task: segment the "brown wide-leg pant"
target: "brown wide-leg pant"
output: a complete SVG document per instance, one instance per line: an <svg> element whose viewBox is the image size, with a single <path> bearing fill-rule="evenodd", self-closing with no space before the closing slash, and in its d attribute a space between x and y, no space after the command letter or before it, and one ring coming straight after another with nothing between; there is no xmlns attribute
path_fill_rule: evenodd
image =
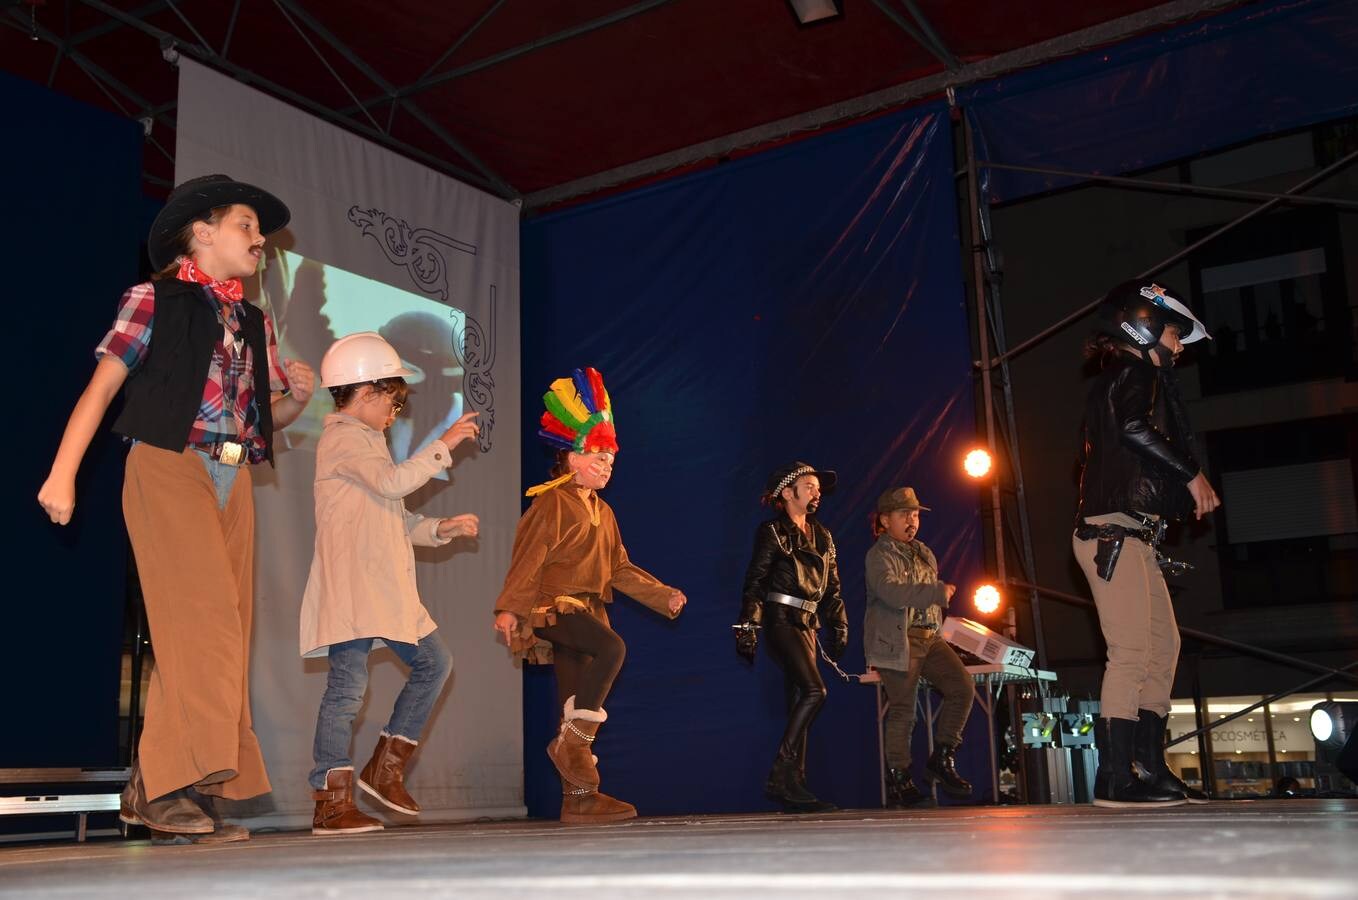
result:
<svg viewBox="0 0 1358 900"><path fill-rule="evenodd" d="M1098 577L1094 560L1098 540L1073 538L1073 552L1090 586L1107 649L1107 660L1101 691L1101 716L1137 720L1142 708L1167 717L1180 648L1180 639L1170 594L1152 548L1139 539L1126 538L1110 582ZM1087 522L1139 527L1135 519L1119 514L1088 517Z"/></svg>
<svg viewBox="0 0 1358 900"><path fill-rule="evenodd" d="M191 451L174 452L139 443L128 454L123 495L124 515L136 559L155 655L138 758L148 800L189 785L200 784L200 792L230 799L245 799L270 791L262 754L251 724L248 678L249 643L251 635L254 519L251 475L247 466L238 473L225 509L219 509L215 488L201 456Z"/></svg>

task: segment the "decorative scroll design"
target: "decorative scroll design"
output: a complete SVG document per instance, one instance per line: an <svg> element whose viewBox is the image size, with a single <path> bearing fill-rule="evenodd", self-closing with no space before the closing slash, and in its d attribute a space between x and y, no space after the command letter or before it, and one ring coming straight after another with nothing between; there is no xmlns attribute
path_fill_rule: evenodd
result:
<svg viewBox="0 0 1358 900"><path fill-rule="evenodd" d="M385 255L393 264L405 268L420 290L449 303L449 291L447 281L447 264L443 254L448 248L476 256L477 246L426 228L413 228L404 220L396 218L376 208L362 209L356 205L348 210L348 220L361 229L363 234L375 239Z"/></svg>
<svg viewBox="0 0 1358 900"><path fill-rule="evenodd" d="M481 413L476 420L480 426L479 445L482 452L488 452L492 445L492 437L495 421L494 394L495 383L492 371L496 354L495 334L497 305L496 285L490 284L489 327L485 328L472 315L464 314L461 329L454 325L454 349L464 370L463 392L469 407Z"/></svg>
<svg viewBox="0 0 1358 900"><path fill-rule="evenodd" d="M413 228L406 222L375 208L363 209L355 205L348 210L348 219L366 235L374 239L390 262L405 269L421 291L445 303L450 303L445 252L450 249L476 256L476 246L427 228ZM463 394L468 406L481 414L476 418L480 428L478 444L482 453L491 450L495 419L493 366L495 361L496 285L490 284L489 328L464 311L460 328L454 318L452 348L463 370Z"/></svg>

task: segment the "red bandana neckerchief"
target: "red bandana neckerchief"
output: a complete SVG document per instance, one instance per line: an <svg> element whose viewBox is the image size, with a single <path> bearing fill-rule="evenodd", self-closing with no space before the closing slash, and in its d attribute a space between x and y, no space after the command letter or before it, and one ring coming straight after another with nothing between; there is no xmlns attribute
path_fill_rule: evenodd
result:
<svg viewBox="0 0 1358 900"><path fill-rule="evenodd" d="M243 285L240 279L232 279L225 281L215 280L198 269L190 257L182 257L176 277L182 281L193 282L207 286L221 301L228 303L240 303L243 299Z"/></svg>

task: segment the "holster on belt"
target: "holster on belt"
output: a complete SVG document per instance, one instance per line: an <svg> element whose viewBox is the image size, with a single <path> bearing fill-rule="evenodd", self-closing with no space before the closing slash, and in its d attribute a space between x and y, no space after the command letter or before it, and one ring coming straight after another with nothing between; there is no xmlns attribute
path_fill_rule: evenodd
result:
<svg viewBox="0 0 1358 900"><path fill-rule="evenodd" d="M1075 536L1081 540L1096 539L1098 542L1094 559L1097 576L1103 580L1110 582L1129 530L1122 526L1111 524L1101 524L1097 525L1081 522L1075 527Z"/></svg>

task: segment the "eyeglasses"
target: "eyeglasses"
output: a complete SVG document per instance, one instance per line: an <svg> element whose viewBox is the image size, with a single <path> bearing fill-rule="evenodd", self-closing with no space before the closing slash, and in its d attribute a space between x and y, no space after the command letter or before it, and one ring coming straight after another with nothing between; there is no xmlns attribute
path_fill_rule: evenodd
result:
<svg viewBox="0 0 1358 900"><path fill-rule="evenodd" d="M405 403L391 399L392 415L399 415L405 407Z"/></svg>

